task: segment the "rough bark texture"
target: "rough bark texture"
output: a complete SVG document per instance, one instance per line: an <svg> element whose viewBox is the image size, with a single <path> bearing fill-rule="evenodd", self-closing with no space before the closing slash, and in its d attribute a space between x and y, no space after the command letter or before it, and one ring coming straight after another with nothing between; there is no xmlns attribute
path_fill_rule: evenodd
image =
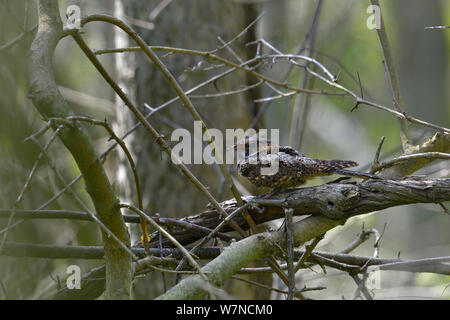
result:
<svg viewBox="0 0 450 320"><path fill-rule="evenodd" d="M294 215L322 215L334 220L346 219L352 216L377 211L390 207L418 203L435 203L450 200L450 179L433 179L417 180L409 178L402 180L368 180L358 184L341 183L327 184L311 187L300 188L275 195L270 199L263 199L256 197L245 197L244 201L253 201L258 204L258 209L252 208L248 210L257 225L272 220L284 217L284 207L294 208ZM182 220L209 228L213 228L220 223L221 217L213 208L192 216L187 217ZM202 234L177 228L172 228L171 233L179 241L184 244L192 243L202 237ZM238 208L234 199L221 203L228 214ZM235 221L244 229L248 228L244 219L239 215ZM232 230L228 225L221 230L224 232ZM164 246L170 246L169 242L163 241Z"/></svg>
<svg viewBox="0 0 450 320"><path fill-rule="evenodd" d="M302 188L276 197L282 203L271 200L264 200L265 205L283 211L283 207L293 208L297 214L304 214L309 213L313 215L296 223L294 227L293 235L296 247L302 243L320 235L344 222L348 217L378 210L393 206L421 202L437 202L450 200L450 179L430 179L421 181L408 179L403 181L385 180L369 180L358 185L344 184L331 184L308 188ZM256 259L261 259L275 253L279 247L283 248L285 238L283 229L278 231L262 233L244 239L227 247L221 255L206 265L203 270L208 276L212 284L219 286L228 278L240 269ZM161 299L197 299L207 294L205 282L196 274L187 278L158 298ZM324 215L314 215L321 212Z"/></svg>

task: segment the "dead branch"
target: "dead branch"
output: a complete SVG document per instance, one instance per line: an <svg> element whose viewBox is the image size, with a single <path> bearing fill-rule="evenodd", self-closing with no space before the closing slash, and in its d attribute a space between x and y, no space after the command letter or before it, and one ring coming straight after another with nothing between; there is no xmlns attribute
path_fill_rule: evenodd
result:
<svg viewBox="0 0 450 320"><path fill-rule="evenodd" d="M377 211L391 207L417 203L437 203L450 200L450 178L442 178L419 180L410 178L402 180L369 180L356 184L345 183L327 184L311 187L299 188L275 195L270 199L263 199L256 197L244 197L244 201L254 203L257 207L249 207L248 211L255 223L259 224L284 217L284 207L294 208L294 215L322 215L335 220L346 219L352 216ZM212 229L214 229L222 220L221 216L212 208L198 214L180 220ZM188 244L200 239L203 235L196 234L177 228L172 228L172 234L181 244ZM239 207L233 199L220 203L228 215ZM248 228L247 223L238 215L235 219L236 223L244 229ZM233 230L228 226L224 226L221 232L228 232ZM165 240L163 246L169 245ZM149 244L154 247L157 243Z"/></svg>

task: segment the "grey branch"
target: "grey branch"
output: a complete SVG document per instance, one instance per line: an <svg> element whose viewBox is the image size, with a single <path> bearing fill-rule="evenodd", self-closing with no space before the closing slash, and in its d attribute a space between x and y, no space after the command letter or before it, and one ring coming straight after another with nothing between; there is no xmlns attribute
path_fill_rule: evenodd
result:
<svg viewBox="0 0 450 320"><path fill-rule="evenodd" d="M294 208L294 216L305 215L323 215L334 220L343 220L355 215L365 214L391 207L417 203L438 203L450 200L450 178L438 178L418 180L411 177L403 180L367 180L358 184L344 183L334 183L296 189L291 190L275 195L270 199L263 199L255 196L244 197L244 201L254 204L248 210L256 224L259 224L284 217L284 207ZM181 220L194 224L213 229L221 222L222 218L213 207L203 212ZM189 244L201 238L202 234L195 234L187 230L172 228L172 234L181 244ZM233 199L220 203L228 215L239 207ZM243 229L247 229L248 225L242 217L238 216L235 220ZM228 232L233 230L226 225L221 232ZM156 234L151 237L157 239ZM164 246L171 244L164 242Z"/></svg>
<svg viewBox="0 0 450 320"><path fill-rule="evenodd" d="M368 180L358 184L344 183L334 183L296 189L291 190L275 195L270 199L263 199L255 196L244 197L244 201L252 203L248 210L256 224L259 224L284 217L284 206L293 208L295 216L312 214L317 215L324 215L332 219L345 219L353 215L363 214L380 210L391 207L416 203L438 203L450 200L450 178L438 178L418 180L411 177L403 180ZM159 223L171 226L171 234L183 245L195 242L203 237L205 231L215 229L223 220L221 215L212 206L200 213L181 219L176 223L165 218L153 217ZM58 219L63 218L77 220L92 220L85 213L60 210L37 211L17 210L16 215L21 218L30 219ZM239 207L235 200L228 200L220 204L225 211L229 215ZM248 224L240 215L233 219L242 229L248 229ZM135 215L123 215L125 222L137 223L140 219ZM189 226L200 226L199 232L180 225L185 224ZM0 218L9 216L8 210L0 210ZM220 231L223 233L232 231L231 227L227 225ZM163 240L163 247L171 247L170 241ZM159 244L153 241L150 246L154 248ZM152 239L158 239L158 234L153 234ZM226 235L221 233L220 237L225 240Z"/></svg>

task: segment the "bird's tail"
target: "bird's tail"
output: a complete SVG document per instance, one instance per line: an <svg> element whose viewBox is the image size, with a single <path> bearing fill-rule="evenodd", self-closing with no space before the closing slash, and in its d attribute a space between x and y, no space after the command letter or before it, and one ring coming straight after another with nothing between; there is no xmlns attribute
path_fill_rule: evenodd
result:
<svg viewBox="0 0 450 320"><path fill-rule="evenodd" d="M337 173L336 170L338 170L357 166L359 165L358 163L353 161L347 160L319 160L320 162L320 166L323 172L333 173Z"/></svg>
<svg viewBox="0 0 450 320"><path fill-rule="evenodd" d="M372 174L357 171L345 170L346 168L355 167L359 165L358 163L353 161L347 160L319 160L319 165L321 170L321 175L328 175L337 174L347 176L352 176L364 179L380 179L380 178Z"/></svg>

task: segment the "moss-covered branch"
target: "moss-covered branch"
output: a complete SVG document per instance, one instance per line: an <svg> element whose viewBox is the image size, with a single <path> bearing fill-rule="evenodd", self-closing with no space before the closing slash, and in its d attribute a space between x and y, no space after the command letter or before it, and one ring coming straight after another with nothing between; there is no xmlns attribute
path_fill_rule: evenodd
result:
<svg viewBox="0 0 450 320"><path fill-rule="evenodd" d="M277 253L279 247L284 247L285 236L282 230L275 232L267 232L251 236L233 244L226 248L220 256L206 265L203 270L208 276L211 282L215 285L220 286L229 278L251 262ZM320 235L342 223L341 221L328 219L322 216L313 216L294 224L294 230L293 235L296 246L317 236ZM206 294L204 280L198 275L193 275L183 280L177 285L161 296L157 299L198 299Z"/></svg>
<svg viewBox="0 0 450 320"><path fill-rule="evenodd" d="M63 34L63 30L57 1L51 0L40 0L38 4L39 24L37 33L30 49L29 67L30 81L30 96L35 106L45 119L54 118L64 118L73 115L67 103L59 92L54 78L52 66L52 58L56 47ZM92 200L97 214L101 222L121 241L129 247L129 236L119 208L117 199L104 171L102 164L92 144L91 140L80 124L73 124L73 126L65 126L59 133L59 138L72 154L84 178L86 189ZM130 297L132 273L132 264L131 257L120 245L115 238L109 237L102 230L105 249L106 267L106 297L113 299L126 299Z"/></svg>

